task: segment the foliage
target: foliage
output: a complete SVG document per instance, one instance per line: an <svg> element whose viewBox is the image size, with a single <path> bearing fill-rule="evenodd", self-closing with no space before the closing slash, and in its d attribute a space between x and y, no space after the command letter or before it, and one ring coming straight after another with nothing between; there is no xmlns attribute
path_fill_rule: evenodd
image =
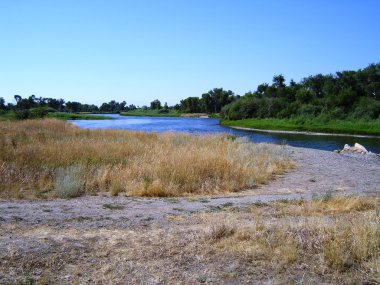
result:
<svg viewBox="0 0 380 285"><path fill-rule="evenodd" d="M7 111L12 113L16 119L27 119L42 118L52 113L58 112L57 118L66 119L74 119L74 113L118 113L123 111L136 110L136 106L132 104L128 106L125 101L119 103L112 99L110 102L101 104L100 108L95 105L83 104L79 102L71 101L66 102L62 99L47 98L37 97L33 94L27 98L23 98L19 95L14 95L16 105L9 103L5 106L5 100L0 96L0 111ZM68 112L68 116L61 115Z"/></svg>
<svg viewBox="0 0 380 285"><path fill-rule="evenodd" d="M349 119L354 120L375 120L379 118L380 114L380 64L372 64L365 68L354 71L345 71L334 74L325 75L319 74L302 79L300 83L295 83L292 79L287 87L285 83L285 78L281 75L274 76L272 84L260 84L255 92L249 92L244 95L223 108L221 114L224 119L235 120L250 118L295 118L304 117L320 119L322 118L326 121L337 120L345 120Z"/></svg>

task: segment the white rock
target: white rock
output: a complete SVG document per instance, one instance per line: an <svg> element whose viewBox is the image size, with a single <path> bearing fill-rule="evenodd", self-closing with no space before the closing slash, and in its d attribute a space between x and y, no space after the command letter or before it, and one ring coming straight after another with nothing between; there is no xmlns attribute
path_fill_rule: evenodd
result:
<svg viewBox="0 0 380 285"><path fill-rule="evenodd" d="M365 147L357 143L355 143L354 148L359 151L361 152L368 153L368 152Z"/></svg>
<svg viewBox="0 0 380 285"><path fill-rule="evenodd" d="M347 144L345 144L343 150L349 150L352 148Z"/></svg>

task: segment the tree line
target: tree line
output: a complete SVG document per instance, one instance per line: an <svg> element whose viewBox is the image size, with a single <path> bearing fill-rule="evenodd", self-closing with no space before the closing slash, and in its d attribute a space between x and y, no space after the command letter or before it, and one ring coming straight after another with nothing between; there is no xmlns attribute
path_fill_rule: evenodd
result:
<svg viewBox="0 0 380 285"><path fill-rule="evenodd" d="M81 112L86 113L116 113L138 109L134 104L128 105L125 101L119 102L112 100L109 102L102 103L99 107L93 104L83 104L79 102L71 101L66 102L62 99L36 97L35 95L31 95L27 98L23 98L19 95L14 95L16 103L14 104L10 103L6 104L4 98L0 97L0 111L4 112L7 111L14 111L17 118L22 119L38 117L43 117L49 112L60 112L77 113Z"/></svg>
<svg viewBox="0 0 380 285"><path fill-rule="evenodd" d="M24 118L43 115L43 112L53 111L66 112L117 113L138 110L156 110L160 113L167 113L171 110L184 113L207 113L211 114L220 113L222 118L232 120L252 118L317 118L322 120L343 119L360 119L371 120L380 118L380 62L355 71L344 71L326 75L319 74L303 78L299 83L292 80L287 84L285 77L281 74L274 76L271 84L265 83L258 85L255 91L250 91L241 96L235 95L233 91L220 88L215 88L203 94L199 97L187 97L174 106L162 105L158 99L153 100L149 106L138 107L132 104L128 106L125 101L119 102L113 100L103 103L99 106L70 101L66 102L62 99L43 98L32 95L27 98L23 98L19 95L14 96L16 104L9 103L5 104L4 98L0 97L0 111L14 110L19 117Z"/></svg>
<svg viewBox="0 0 380 285"><path fill-rule="evenodd" d="M371 120L380 118L380 64L371 64L365 68L354 71L346 71L325 75L319 74L303 78L298 84L292 80L286 85L284 75L278 75L273 77L272 84L260 84L254 92L249 92L222 108L221 113L222 118L234 120L249 118L295 118L306 119L311 117L323 121L349 119L358 119Z"/></svg>

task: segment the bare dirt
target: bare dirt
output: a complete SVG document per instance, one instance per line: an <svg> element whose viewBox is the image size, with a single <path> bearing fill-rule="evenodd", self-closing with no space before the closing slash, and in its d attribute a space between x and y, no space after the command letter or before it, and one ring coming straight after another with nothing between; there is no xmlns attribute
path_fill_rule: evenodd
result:
<svg viewBox="0 0 380 285"><path fill-rule="evenodd" d="M199 247L203 240L204 226L195 216L235 209L242 209L254 203L264 203L281 199L307 199L329 195L355 195L380 197L380 157L376 155L367 155L341 154L318 150L298 148L290 148L297 166L294 170L279 177L268 184L242 192L221 196L204 196L173 198L150 198L94 196L87 196L68 200L0 201L0 284L13 284L19 282L23 284L122 284L295 284L305 277L294 271L287 280L276 280L272 272L262 272L248 267L240 268L237 261L231 260L228 265L215 255L199 253ZM321 282L321 277L315 276L308 280L309 284L317 284ZM324 284L334 284L337 280L323 280Z"/></svg>

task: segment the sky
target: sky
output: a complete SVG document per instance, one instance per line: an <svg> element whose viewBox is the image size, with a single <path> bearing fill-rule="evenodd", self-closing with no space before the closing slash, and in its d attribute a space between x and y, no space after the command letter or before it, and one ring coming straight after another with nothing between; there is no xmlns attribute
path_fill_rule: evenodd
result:
<svg viewBox="0 0 380 285"><path fill-rule="evenodd" d="M288 82L292 79L298 81L309 75L333 73L344 70L356 70L380 61L380 1L376 0L229 0L45 0L0 0L0 95L9 103L14 103L14 95L57 98L97 105L111 100L122 101L140 106L150 104L155 98L172 106L182 99L192 96L198 97L212 89L221 87L240 95L255 90L258 84L271 83L274 75L283 74Z"/></svg>

